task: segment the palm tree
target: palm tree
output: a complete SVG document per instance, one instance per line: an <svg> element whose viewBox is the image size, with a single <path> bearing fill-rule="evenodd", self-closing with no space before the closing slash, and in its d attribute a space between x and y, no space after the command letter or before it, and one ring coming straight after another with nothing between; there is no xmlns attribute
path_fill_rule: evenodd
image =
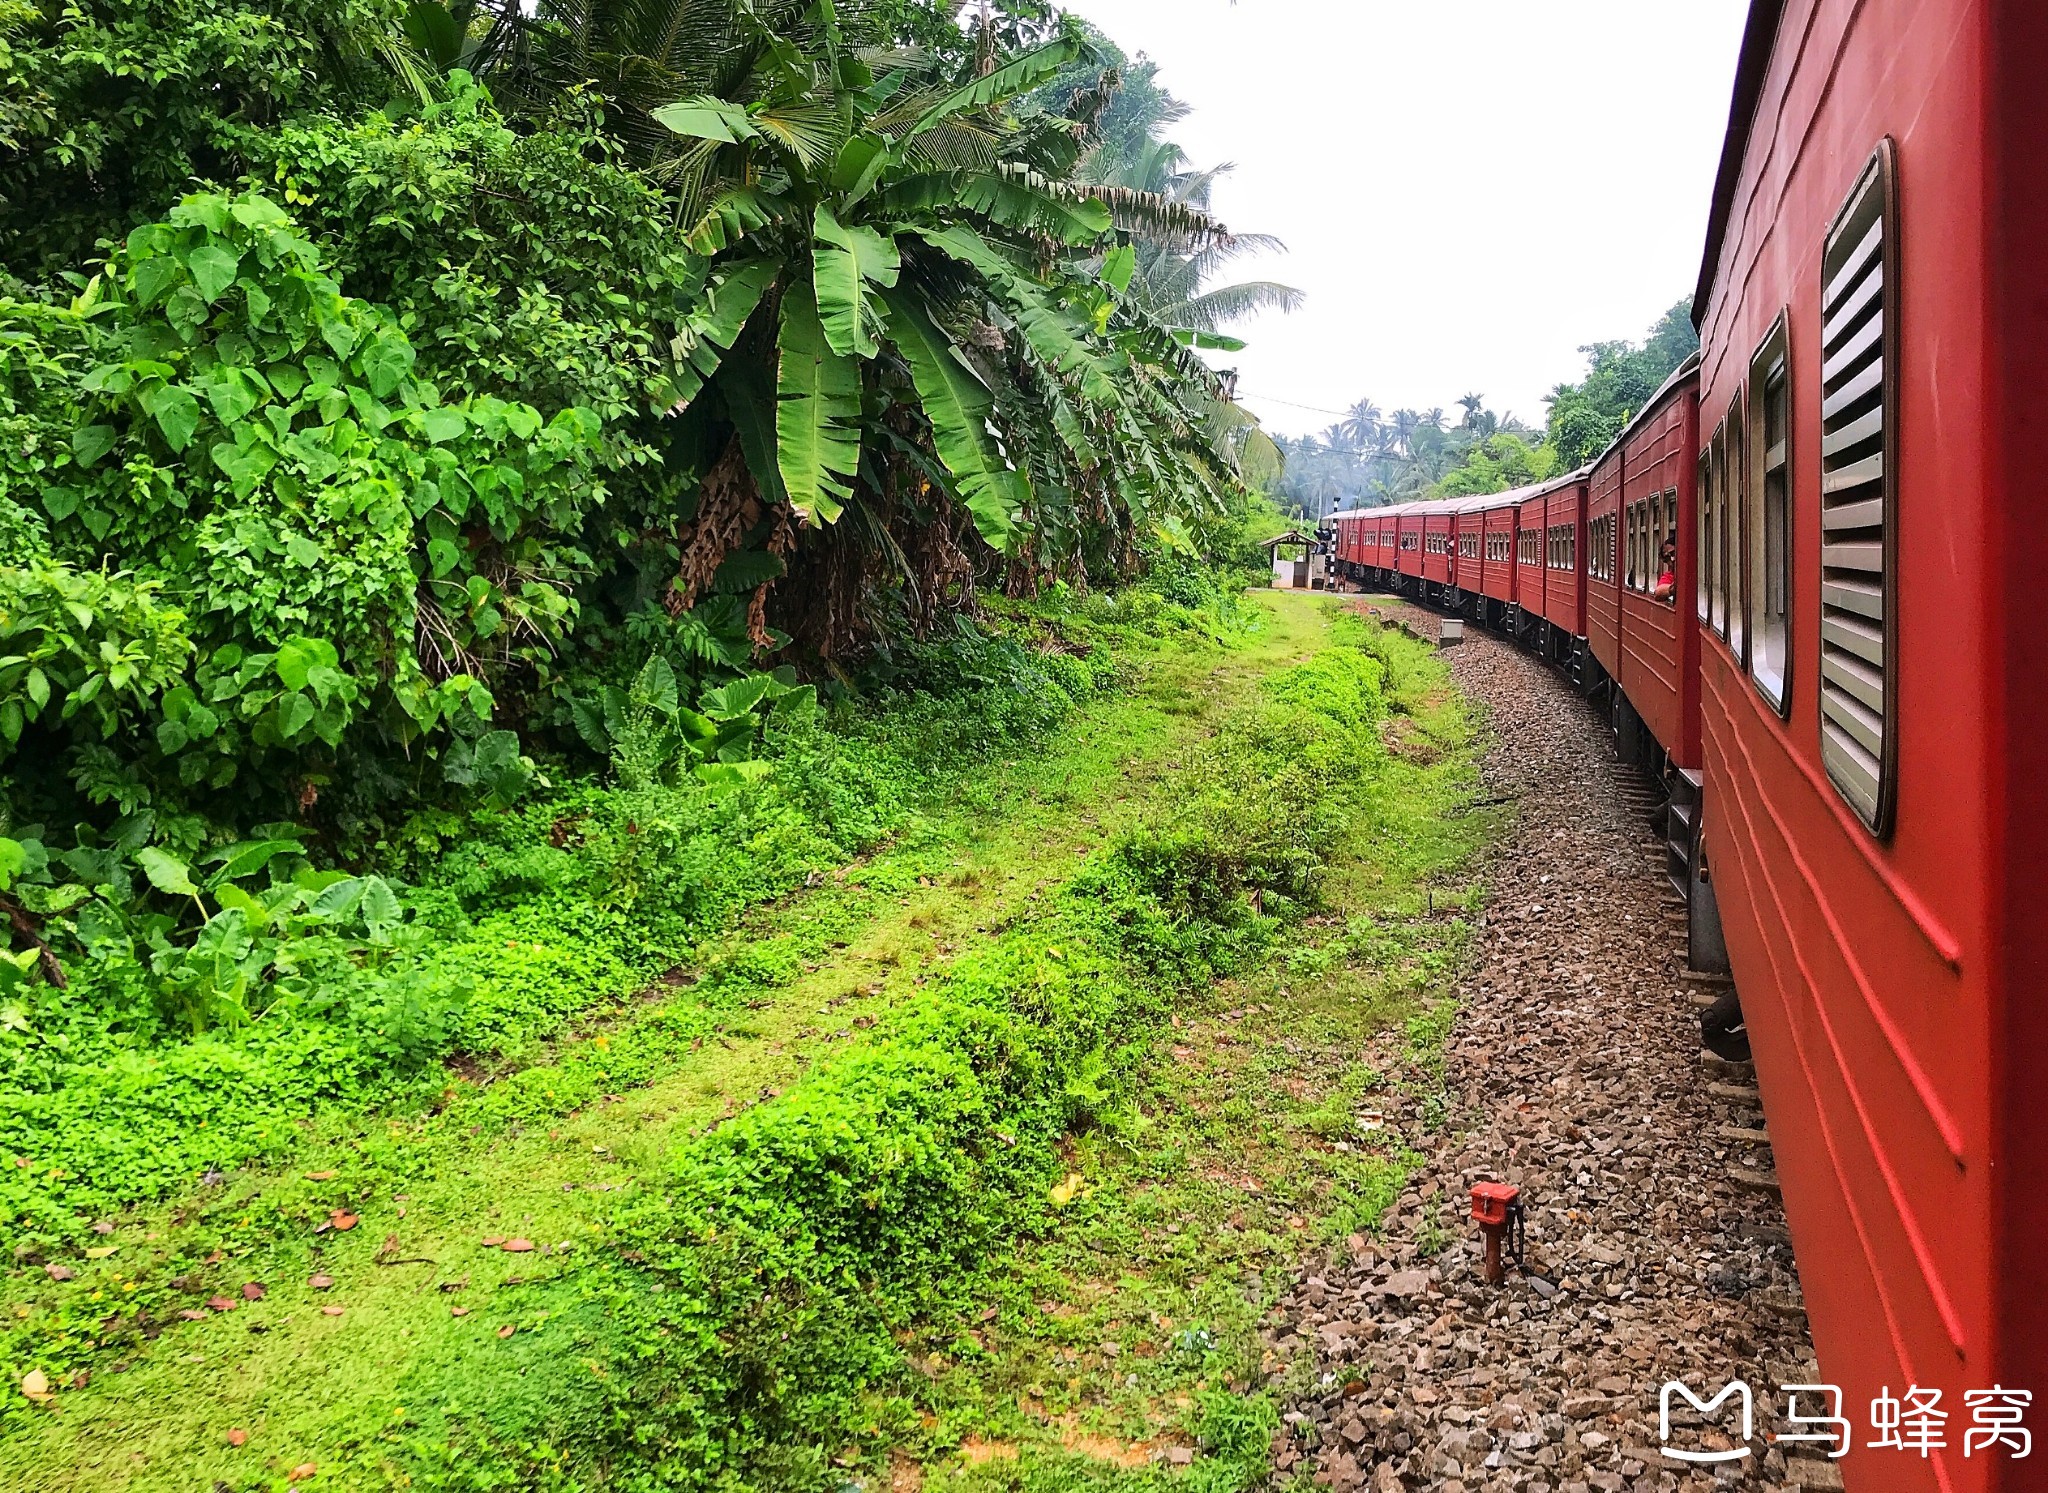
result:
<svg viewBox="0 0 2048 1493"><path fill-rule="evenodd" d="M1342 431L1345 441L1354 449L1363 450L1374 448L1379 444L1382 433L1382 412L1372 399L1362 399L1351 405L1340 425L1332 428Z"/></svg>

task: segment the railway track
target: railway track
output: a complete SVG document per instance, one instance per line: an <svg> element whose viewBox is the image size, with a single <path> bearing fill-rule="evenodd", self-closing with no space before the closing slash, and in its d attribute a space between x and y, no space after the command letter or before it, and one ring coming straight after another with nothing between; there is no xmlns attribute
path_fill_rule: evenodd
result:
<svg viewBox="0 0 2048 1493"><path fill-rule="evenodd" d="M1714 1060L1700 1049L1696 1009L1719 991L1686 972L1684 908L1666 880L1660 793L1616 756L1596 714L1541 662L1471 629L1450 659L1457 679L1493 720L1483 793L1516 803L1516 822L1487 867L1488 906L1462 986L1441 1092L1410 1092L1395 1122L1427 1159L1376 1238L1360 1238L1299 1284L1274 1314L1269 1338L1290 1396L1276 1449L1280 1471L1308 1469L1333 1490L1512 1490L1523 1493L1840 1486L1829 1464L1787 1460L1765 1440L1784 1401L1776 1386L1818 1378L1750 1065ZM1751 1455L1710 1475L1661 1456L1658 1387L1675 1378L1709 1394L1737 1378L1752 1386L1759 1416ZM1494 1288L1481 1282L1467 1189L1492 1178L1519 1184L1528 1209L1529 1272ZM1380 598L1359 605L1430 632L1437 619L1403 603Z"/></svg>

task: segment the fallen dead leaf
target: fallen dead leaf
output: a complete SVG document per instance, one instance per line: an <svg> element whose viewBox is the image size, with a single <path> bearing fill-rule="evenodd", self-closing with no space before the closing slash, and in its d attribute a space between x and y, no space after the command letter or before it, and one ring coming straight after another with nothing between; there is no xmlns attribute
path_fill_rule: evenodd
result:
<svg viewBox="0 0 2048 1493"><path fill-rule="evenodd" d="M330 1276L323 1273L310 1276L308 1283L311 1288L324 1291L331 1288L334 1284L334 1279Z"/></svg>
<svg viewBox="0 0 2048 1493"><path fill-rule="evenodd" d="M359 1217L342 1209L336 1209L331 1212L328 1221L333 1228L338 1231L346 1231L354 1229L360 1221Z"/></svg>
<svg viewBox="0 0 2048 1493"><path fill-rule="evenodd" d="M241 1447L249 1440L249 1432L245 1429L236 1427L229 1429L226 1433L226 1439L229 1445L235 1447Z"/></svg>
<svg viewBox="0 0 2048 1493"><path fill-rule="evenodd" d="M311 1478L317 1474L317 1464L310 1462L305 1462L294 1467L288 1475L288 1482L300 1482Z"/></svg>
<svg viewBox="0 0 2048 1493"><path fill-rule="evenodd" d="M504 1242L504 1236L490 1235L482 1238L480 1242L483 1248L496 1248L502 1246Z"/></svg>
<svg viewBox="0 0 2048 1493"><path fill-rule="evenodd" d="M47 1376L41 1369L31 1369L21 1379L20 1388L23 1395L36 1403L48 1402L52 1397Z"/></svg>
<svg viewBox="0 0 2048 1493"><path fill-rule="evenodd" d="M504 1241L502 1247L504 1251L513 1253L528 1252L534 1249L533 1243L529 1240L522 1238L512 1238Z"/></svg>
<svg viewBox="0 0 2048 1493"><path fill-rule="evenodd" d="M471 1308L463 1306L458 1305L450 1307L450 1316L458 1318L470 1314Z"/></svg>
<svg viewBox="0 0 2048 1493"><path fill-rule="evenodd" d="M325 1306L321 1308L322 1315L333 1316L339 1316L343 1314L344 1308L337 1306Z"/></svg>
<svg viewBox="0 0 2048 1493"><path fill-rule="evenodd" d="M93 1232L102 1235L112 1234L116 1225L110 1220L100 1220L94 1222L91 1226Z"/></svg>
<svg viewBox="0 0 2048 1493"><path fill-rule="evenodd" d="M516 1331L516 1325L507 1323L501 1326L497 1331L497 1336L502 1339L511 1337Z"/></svg>
<svg viewBox="0 0 2048 1493"><path fill-rule="evenodd" d="M215 1312L226 1312L234 1309L237 1304L233 1299L217 1295L208 1299L206 1305Z"/></svg>
<svg viewBox="0 0 2048 1493"><path fill-rule="evenodd" d="M180 1319L191 1321L205 1320L207 1314L199 1310L187 1308L180 1310L177 1314Z"/></svg>
<svg viewBox="0 0 2048 1493"><path fill-rule="evenodd" d="M71 1268L55 1263L44 1266L45 1272L49 1279L59 1282L68 1281L75 1278L75 1273Z"/></svg>
<svg viewBox="0 0 2048 1493"><path fill-rule="evenodd" d="M254 1301L263 1299L266 1294L266 1288L258 1282L246 1282L241 1289L241 1294L245 1300Z"/></svg>
<svg viewBox="0 0 2048 1493"><path fill-rule="evenodd" d="M333 1179L338 1173L333 1170L324 1170L304 1174L307 1181L324 1181Z"/></svg>
<svg viewBox="0 0 2048 1493"><path fill-rule="evenodd" d="M100 1246L87 1249L84 1253L87 1259L102 1259L110 1257L118 1252L118 1246Z"/></svg>
<svg viewBox="0 0 2048 1493"><path fill-rule="evenodd" d="M1081 1192L1086 1181L1080 1172L1069 1172L1062 1181L1050 1188L1049 1199L1055 1206L1064 1207L1071 1203Z"/></svg>

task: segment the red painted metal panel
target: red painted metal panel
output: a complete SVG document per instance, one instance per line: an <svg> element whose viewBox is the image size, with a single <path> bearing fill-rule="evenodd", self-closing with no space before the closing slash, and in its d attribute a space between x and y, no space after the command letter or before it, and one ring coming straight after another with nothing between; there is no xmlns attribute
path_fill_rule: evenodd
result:
<svg viewBox="0 0 2048 1493"><path fill-rule="evenodd" d="M1586 596L1587 600L1586 633L1593 656L1610 677L1618 677L1620 660L1620 549L1618 533L1621 520L1620 495L1623 464L1621 446L1615 445L1593 467L1588 489L1587 515Z"/></svg>
<svg viewBox="0 0 2048 1493"><path fill-rule="evenodd" d="M2048 1386L2048 1306L2035 1275L2048 1212L2048 1133L2037 1099L2048 1082L2048 1003L2041 1000L2043 875L2037 850L2044 779L2043 643L2026 627L2044 496L2038 451L2048 427L2048 268L2039 247L2048 228L2048 113L2037 74L2048 45L2044 6L2007 0L1787 0L1774 48L1755 50L1755 110L1707 267L1700 428L1711 431L1738 403L1751 357L1781 313L1788 315L1792 373L1791 710L1782 720L1718 637L1703 639L1699 666L1708 853L1772 1130L1822 1375L1856 1407L1910 1384L1941 1390L1952 1416L1947 1448L1926 1459L1857 1446L1843 1470L1855 1493L2014 1493L2042 1485L2033 1462L1961 1454L1966 1389ZM1870 834L1828 779L1819 750L1820 268L1827 231L1880 140L1895 141L1900 177L1894 335L1895 506L1887 604L1893 619L1897 812L1889 839Z"/></svg>
<svg viewBox="0 0 2048 1493"><path fill-rule="evenodd" d="M1485 509L1483 546L1490 540L1493 547L1491 553L1482 548L1483 565L1481 589L1487 597L1506 603L1514 600L1514 548L1518 510L1513 503L1504 503Z"/></svg>
<svg viewBox="0 0 2048 1493"><path fill-rule="evenodd" d="M1518 512L1515 576L1515 599L1524 612L1543 617L1546 595L1546 569L1544 561L1546 518L1546 501L1539 496L1521 502Z"/></svg>
<svg viewBox="0 0 2048 1493"><path fill-rule="evenodd" d="M2048 628L2007 624L2040 595L2040 536L2048 509L2048 477L2040 457L2048 434L2048 295L2044 295L2042 244L2048 244L2048 172L2042 147L2048 139L2048 91L2041 87L2040 59L2048 56L2048 9L2034 0L1991 0L1985 138L1989 155L1985 199L1998 207L1989 230L1987 316L1990 346L1987 410L1986 556L1995 562L1978 602L1988 651L1986 722L1995 749L1987 752L1991 915L1985 963L1992 1047L1988 1078L1993 1087L1990 1150L2014 1179L2048 1175L2048 1126L2042 1123L2039 1096L2048 1066L2048 1002L2041 999L2041 973L2048 965L2048 858L2039 853L2041 827L2048 815ZM1985 1365L1999 1383L2043 1382L2042 1345L2048 1343L2048 1293L2038 1288L2039 1241L2048 1222L2036 1206L2008 1206L1996 1224L1990 1265L1997 1330Z"/></svg>
<svg viewBox="0 0 2048 1493"><path fill-rule="evenodd" d="M1636 422L1623 443L1622 533L1626 538L1632 509L1639 520L1652 516L1674 491L1678 542L1675 593L1668 602L1652 596L1655 576L1630 585L1626 560L1621 568L1622 639L1619 678L1622 690L1655 739L1681 768L1697 768L1700 762L1699 631L1696 620L1698 403L1698 379L1692 376L1669 390L1665 401Z"/></svg>
<svg viewBox="0 0 2048 1493"><path fill-rule="evenodd" d="M1546 544L1545 602L1541 614L1571 636L1584 636L1585 586L1585 536L1587 483L1581 478L1549 491L1544 502L1544 521L1547 530L1569 531L1569 540L1552 561Z"/></svg>
<svg viewBox="0 0 2048 1493"><path fill-rule="evenodd" d="M1450 580L1449 551L1453 536L1453 515L1448 512L1433 512L1423 515L1422 525L1424 537L1421 573L1425 579L1441 584L1448 584Z"/></svg>
<svg viewBox="0 0 2048 1493"><path fill-rule="evenodd" d="M1402 574L1420 578L1422 572L1423 516L1412 508L1405 508L1397 515L1397 528L1396 569Z"/></svg>

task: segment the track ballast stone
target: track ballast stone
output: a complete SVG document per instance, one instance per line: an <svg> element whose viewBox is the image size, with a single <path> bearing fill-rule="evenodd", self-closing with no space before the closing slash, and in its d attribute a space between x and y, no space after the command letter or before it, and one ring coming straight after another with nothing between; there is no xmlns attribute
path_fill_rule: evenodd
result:
<svg viewBox="0 0 2048 1493"><path fill-rule="evenodd" d="M1537 660L1471 629L1448 658L1458 683L1491 717L1482 796L1513 803L1515 819L1485 866L1487 903L1461 984L1441 1087L1410 1074L1399 1099L1379 1095L1385 1123L1427 1159L1375 1237L1360 1236L1293 1287L1270 1321L1268 1370L1290 1393L1275 1444L1276 1469L1338 1490L1569 1493L1825 1485L1826 1463L1787 1460L1767 1439L1785 1405L1778 1385L1818 1381L1784 1218L1776 1198L1732 1181L1730 1172L1769 1173L1769 1148L1720 1134L1764 1127L1745 1071L1703 1065L1693 987L1685 981L1684 915L1664 876L1650 783L1619 763L1594 710ZM1757 1419L1748 1457L1706 1469L1660 1455L1659 1386L1680 1379L1706 1400L1738 1378L1754 1392ZM1522 1188L1531 1274L1486 1286L1467 1192L1484 1179ZM1732 1449L1731 1441L1680 1401L1672 1416L1672 1447ZM1433 638L1437 618L1378 599L1370 609Z"/></svg>

